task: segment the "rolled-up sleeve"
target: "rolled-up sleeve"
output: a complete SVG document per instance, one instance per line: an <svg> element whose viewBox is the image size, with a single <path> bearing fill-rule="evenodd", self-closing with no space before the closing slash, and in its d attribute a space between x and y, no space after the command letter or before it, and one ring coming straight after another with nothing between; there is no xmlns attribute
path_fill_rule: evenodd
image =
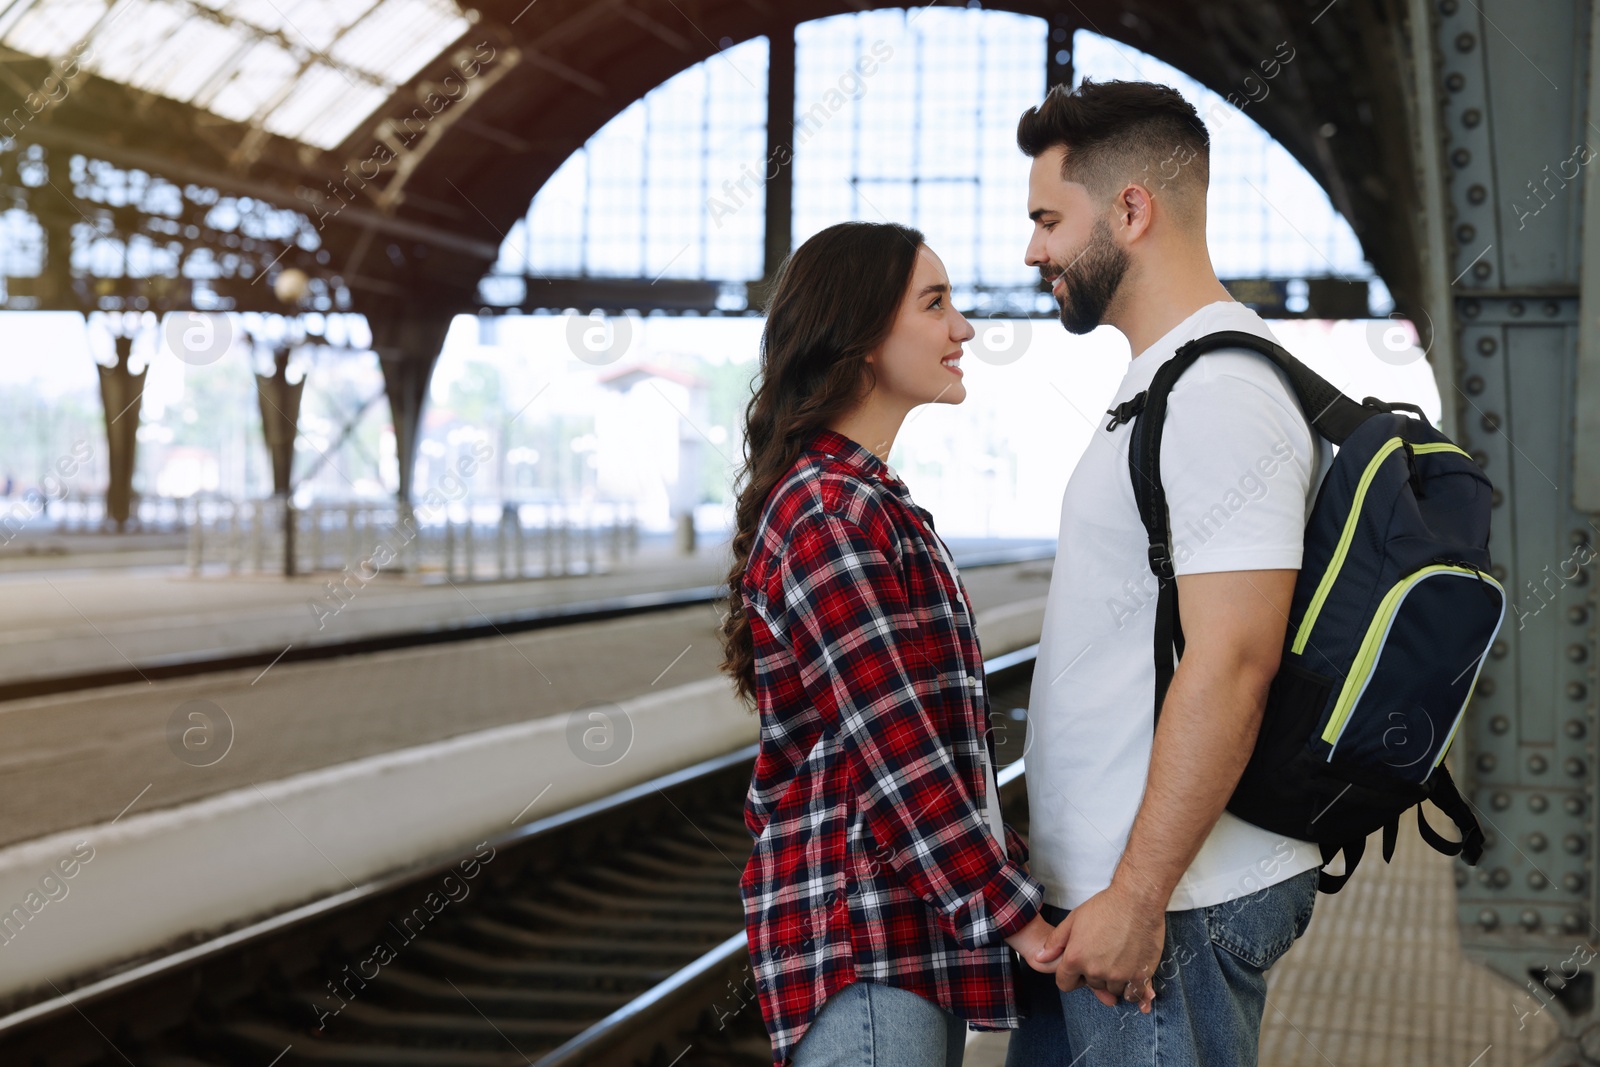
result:
<svg viewBox="0 0 1600 1067"><path fill-rule="evenodd" d="M1008 856L1015 863L1021 864L1027 862L1030 854L1025 839L1009 824L1004 824L1005 837Z"/></svg>
<svg viewBox="0 0 1600 1067"><path fill-rule="evenodd" d="M1001 851L926 712L913 664L922 654L922 638L900 574L884 549L851 520L822 509L798 522L774 573L781 627L794 655L806 695L835 732L867 826L879 850L874 859L885 864L934 911L942 928L964 948L993 944L1024 926L1039 911L1044 889Z"/></svg>

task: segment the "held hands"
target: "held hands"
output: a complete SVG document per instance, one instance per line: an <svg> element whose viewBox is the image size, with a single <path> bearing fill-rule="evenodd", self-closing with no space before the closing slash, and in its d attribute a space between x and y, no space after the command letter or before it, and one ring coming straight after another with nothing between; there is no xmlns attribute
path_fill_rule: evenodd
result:
<svg viewBox="0 0 1600 1067"><path fill-rule="evenodd" d="M1049 934L1045 947L1030 964L1040 970L1055 969L1058 988L1067 992L1085 985L1106 1006L1114 1006L1119 999L1139 1002L1141 1012L1150 1013L1155 994L1151 980L1160 962L1165 933L1165 910L1132 898L1114 882L1111 887L1095 895L1074 910Z"/></svg>
<svg viewBox="0 0 1600 1067"><path fill-rule="evenodd" d="M1056 970L1054 964L1041 962L1039 957L1045 952L1049 938L1057 928L1053 926L1040 914L1036 914L1027 925L1005 938L1006 943L1012 947L1031 968L1042 973L1052 973Z"/></svg>

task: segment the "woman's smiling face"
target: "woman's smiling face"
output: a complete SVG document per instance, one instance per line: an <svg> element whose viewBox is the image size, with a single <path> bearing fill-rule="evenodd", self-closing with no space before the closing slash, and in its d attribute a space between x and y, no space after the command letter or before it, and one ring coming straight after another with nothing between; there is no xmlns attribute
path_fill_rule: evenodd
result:
<svg viewBox="0 0 1600 1067"><path fill-rule="evenodd" d="M897 312L891 330L881 347L867 359L874 365L878 398L907 410L921 404L935 402L957 404L965 400L966 392L959 366L963 343L973 337L976 331L952 305L949 278L941 259L925 245L919 247L911 279Z"/></svg>

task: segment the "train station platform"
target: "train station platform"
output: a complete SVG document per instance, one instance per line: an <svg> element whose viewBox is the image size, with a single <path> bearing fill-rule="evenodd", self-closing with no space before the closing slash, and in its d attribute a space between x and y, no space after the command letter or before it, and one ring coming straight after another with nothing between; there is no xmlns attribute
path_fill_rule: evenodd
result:
<svg viewBox="0 0 1600 1067"><path fill-rule="evenodd" d="M427 630L443 631L537 612L722 583L728 566L727 542L703 544L694 555L679 555L668 544L645 542L634 557L598 573L513 581L444 582L383 573L365 583L352 579L332 588L344 576L321 573L290 578L212 573L193 576L182 566L0 570L0 599L8 609L0 619L0 689L73 687L72 679L96 674L137 671L232 657L274 656L282 652ZM951 540L957 559L994 558L996 553L1050 551L1048 541Z"/></svg>
<svg viewBox="0 0 1600 1067"><path fill-rule="evenodd" d="M294 868L298 894L324 869L324 892L360 882L387 862L369 840L394 827L391 862L414 855L430 832L443 841L450 807L483 807L466 789L416 788L425 762L491 781L522 778L496 825L509 826L570 805L548 791L558 778L528 757L559 756L596 793L624 780L616 766L586 766L563 723L576 709L599 708L630 724L642 755L666 767L685 762L674 735L706 752L745 743L754 725L720 707L715 606L702 603L497 636L79 690L0 702L11 729L0 796L13 816L0 834L0 888L14 896L43 861L82 834L96 852L73 887L75 922L51 919L13 944L0 967L2 994L26 995L26 975L47 974L44 955L106 961L102 913L116 926L194 923L212 931L291 902L287 890L271 906L249 894L272 873ZM1555 1032L1539 1005L1464 957L1456 934L1451 864L1407 832L1390 867L1371 856L1343 894L1321 897L1309 932L1271 973L1261 1067L1389 1067L1396 1064L1529 1066ZM143 656L260 649L289 635L310 583L215 580L151 572L100 573L92 580L57 573L0 579L0 585L36 599L30 616L43 619L51 594L60 601L47 625L80 648L147 633ZM375 586L348 604L339 619L357 637L513 615L534 608L719 581L722 560L647 559L636 574L438 588ZM1040 560L961 569L990 657L1036 640L1051 563ZM968 1067L1003 1066L1009 1035L971 1034ZM211 716L211 749L190 750L173 733L196 706ZM10 624L6 669L23 669L28 644L46 639ZM258 858L215 865L220 839L251 846ZM174 944L168 937L128 937L121 959ZM995 545L956 545L959 562L992 554ZM142 614L160 628L118 627ZM413 809L375 816L411 796Z"/></svg>
<svg viewBox="0 0 1600 1067"><path fill-rule="evenodd" d="M618 702L718 675L717 607L704 603L662 611L309 662L287 661L3 701L10 739L0 762L0 804L8 813L0 846L111 818L138 796L140 809L184 803L199 797L475 731L572 711L586 704ZM12 681L32 671L102 670L115 659L139 665L196 653L276 652L319 633L306 602L317 590L316 580L239 581L144 573L87 577L13 576L0 584L13 608L0 628L0 678ZM726 569L720 548L689 558L660 555L624 572L536 581L425 587L371 583L326 627L352 638L492 620L527 611L720 582ZM1036 601L1047 587L1050 562L1045 561L961 570L977 612ZM994 553L995 545L952 545L959 561Z"/></svg>
<svg viewBox="0 0 1600 1067"><path fill-rule="evenodd" d="M3 700L10 742L0 761L0 803L10 815L0 835L0 901L22 896L65 847L93 850L95 877L73 885L77 923L16 940L0 962L0 997L158 949L192 932L215 932L414 862L419 858L754 742L757 724L720 673L719 606L706 599L685 606L302 662L287 661ZM245 620L208 646L245 650L311 619L302 599L273 584L196 581L149 575L102 576L78 588L73 619L57 606L53 622L83 647L139 612L166 623L142 652L192 650L182 639L236 617ZM392 591L349 620L368 631L510 616L531 606L593 602L601 597L721 578L720 552L700 561L662 560L656 569L563 582L563 590L538 582ZM990 657L1037 642L1051 560L979 565L981 555L952 544ZM57 578L12 583L41 601L58 590ZM12 655L41 636L13 629Z"/></svg>

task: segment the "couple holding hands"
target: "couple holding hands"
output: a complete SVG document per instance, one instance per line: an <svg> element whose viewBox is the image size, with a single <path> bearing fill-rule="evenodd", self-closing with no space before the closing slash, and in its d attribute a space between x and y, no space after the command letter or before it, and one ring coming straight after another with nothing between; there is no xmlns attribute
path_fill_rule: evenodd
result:
<svg viewBox="0 0 1600 1067"><path fill-rule="evenodd" d="M1172 530L1193 532L1175 550L1183 657L1161 696L1152 651L1157 603L1128 464L1129 423L1063 410L1094 425L1093 439L1067 482L1029 709L1027 769L1031 846L1001 820L983 665L971 604L933 520L886 462L898 430L914 407L965 399L959 357L975 331L955 308L945 266L916 230L895 224L843 223L818 233L790 255L772 291L745 428L722 666L760 716L760 748L744 812L755 846L741 881L751 961L776 1067L957 1067L969 1028L1010 1031L1009 1067L1230 1067L1256 1064L1268 969L1308 927L1317 889L1320 849L1246 823L1223 809L1250 756L1281 651L1309 512L1331 459L1278 368L1248 351L1220 351L1197 363L1170 393L1161 458ZM1134 354L1112 405L1126 405L1184 341L1225 329L1272 336L1218 281L1205 243L1209 137L1195 109L1170 87L1142 82L1057 87L1020 118L1017 143L1030 162L1026 259L1049 283L1069 333L1110 325L1124 333ZM1242 508L1216 506L1273 456L1275 476ZM1155 183L1152 167L1179 154L1189 163Z"/></svg>

